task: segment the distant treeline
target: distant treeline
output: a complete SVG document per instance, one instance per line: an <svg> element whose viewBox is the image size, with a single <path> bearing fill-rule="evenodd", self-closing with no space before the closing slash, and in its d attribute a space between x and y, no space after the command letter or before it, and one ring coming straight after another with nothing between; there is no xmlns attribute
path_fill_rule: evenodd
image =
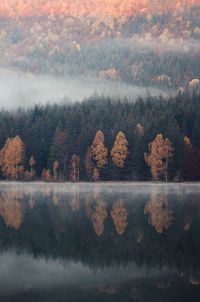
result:
<svg viewBox="0 0 200 302"><path fill-rule="evenodd" d="M145 99L140 98L135 102L130 102L126 100L112 100L106 97L95 96L81 103L57 105L36 106L28 110L20 109L14 112L9 112L4 110L0 111L0 155L1 179L24 179L31 180L40 178L50 181L69 180L73 181L122 180L172 180L176 181L185 180L200 180L200 95L190 91L168 99L149 97Z"/></svg>

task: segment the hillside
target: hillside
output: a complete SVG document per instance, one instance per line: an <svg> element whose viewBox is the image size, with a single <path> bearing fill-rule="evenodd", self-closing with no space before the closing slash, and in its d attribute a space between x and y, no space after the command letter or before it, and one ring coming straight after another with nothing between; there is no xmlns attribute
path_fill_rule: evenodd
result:
<svg viewBox="0 0 200 302"><path fill-rule="evenodd" d="M2 0L0 6L0 14L4 16L14 16L18 15L22 16L47 15L51 13L57 14L61 14L73 16L84 16L88 15L97 16L131 16L135 14L142 13L150 13L154 12L158 13L162 12L178 10L193 6L194 5L198 5L200 2L199 0L183 0L185 1L171 0L126 0L75 0L77 1L70 0L66 1L62 0L53 0L49 1L43 0Z"/></svg>
<svg viewBox="0 0 200 302"><path fill-rule="evenodd" d="M108 80L143 87L157 87L169 90L177 90L180 86L187 87L191 80L200 78L199 72L200 68L200 6L196 6L177 11L173 13L169 12L158 14L142 14L125 17L99 16L93 17L70 16L52 13L38 16L33 4L36 15L32 16L8 16L0 18L0 64L1 68L20 71L29 74L50 74L54 76L89 76L101 80ZM6 7L10 9L9 2Z"/></svg>

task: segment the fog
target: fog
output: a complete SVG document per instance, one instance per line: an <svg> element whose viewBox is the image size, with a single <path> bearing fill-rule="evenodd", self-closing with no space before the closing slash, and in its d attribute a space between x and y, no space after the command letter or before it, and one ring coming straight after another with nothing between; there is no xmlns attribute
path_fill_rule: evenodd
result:
<svg viewBox="0 0 200 302"><path fill-rule="evenodd" d="M81 101L95 94L109 96L115 98L122 98L135 99L140 95L145 97L150 94L157 96L166 94L161 90L153 88L144 88L130 85L116 81L102 80L96 78L86 77L67 77L63 78L44 75L40 75L24 74L26 73L0 69L0 107L8 109L15 108L20 106L24 108L25 107L31 106L36 104L57 103L63 102L63 99L73 102L77 101Z"/></svg>
<svg viewBox="0 0 200 302"><path fill-rule="evenodd" d="M66 194L66 193L70 194L75 192L82 193L96 193L109 194L118 193L116 194L127 193L133 195L139 194L140 195L148 195L156 189L157 189L161 192L166 193L166 188L168 193L174 193L181 192L185 195L193 193L200 193L200 184L198 183L168 183L162 182L158 183L152 182L116 182L110 182L106 183L102 182L96 183L87 183L81 182L72 184L67 182L63 184L64 183L56 183L36 182L32 183L28 182L18 182L2 181L1 184L0 192L16 193L25 194L44 193L48 192L51 193Z"/></svg>
<svg viewBox="0 0 200 302"><path fill-rule="evenodd" d="M120 48L128 48L132 50L133 51L152 51L150 50L157 51L161 51L164 53L176 53L178 54L189 53L190 51L197 52L200 50L200 42L194 39L171 38L167 37L167 32L165 35L164 33L158 38L153 38L151 35L143 37L139 37L138 35L133 36L133 38L129 40L130 39L122 39L110 41L110 45Z"/></svg>

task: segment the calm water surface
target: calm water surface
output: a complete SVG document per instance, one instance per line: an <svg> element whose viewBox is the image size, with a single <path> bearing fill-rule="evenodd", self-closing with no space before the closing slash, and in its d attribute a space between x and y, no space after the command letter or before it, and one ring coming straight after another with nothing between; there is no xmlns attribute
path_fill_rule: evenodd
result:
<svg viewBox="0 0 200 302"><path fill-rule="evenodd" d="M200 301L200 184L148 184L144 183L134 184L129 183L125 184L86 184L0 183L0 302L9 301L43 302L66 301L124 301L147 302Z"/></svg>

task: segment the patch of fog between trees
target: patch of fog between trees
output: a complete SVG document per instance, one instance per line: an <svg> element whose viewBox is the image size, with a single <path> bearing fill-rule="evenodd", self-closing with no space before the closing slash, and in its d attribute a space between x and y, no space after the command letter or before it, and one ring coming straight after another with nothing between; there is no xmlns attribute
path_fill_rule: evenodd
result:
<svg viewBox="0 0 200 302"><path fill-rule="evenodd" d="M106 39L98 43L94 48L97 47L103 51L111 52L116 50L123 51L121 50L131 51L132 55L140 53L147 53L153 51L162 51L163 54L167 53L172 54L172 53L177 54L186 54L190 55L190 51L196 52L200 51L200 41L192 38L169 38L167 35L169 34L168 31L163 33L160 37L155 38L150 35L145 36L141 36L141 37L136 34L131 38Z"/></svg>
<svg viewBox="0 0 200 302"><path fill-rule="evenodd" d="M114 277L115 282L123 282L133 278L152 277L169 274L166 268L149 270L147 275L147 268L137 268L135 264L130 264L126 267L116 265L109 268L99 269L95 268L93 269L88 266L76 261L71 260L47 260L42 258L36 259L28 255L23 254L18 256L15 252L8 252L0 255L0 294L10 295L30 290L51 290L60 287L68 288L71 286L77 286L89 288L99 287L111 284Z"/></svg>
<svg viewBox="0 0 200 302"><path fill-rule="evenodd" d="M122 99L126 98L130 100L134 100L139 96L145 97L149 95L156 96L162 95L166 97L166 93L161 90L154 88L148 88L129 85L121 82L105 80L89 77L67 77L63 78L44 75L33 75L1 69L0 72L0 108L11 109L15 109L18 107L29 107L36 104L71 103L71 102L80 101L95 95L99 95L110 96L111 98Z"/></svg>

